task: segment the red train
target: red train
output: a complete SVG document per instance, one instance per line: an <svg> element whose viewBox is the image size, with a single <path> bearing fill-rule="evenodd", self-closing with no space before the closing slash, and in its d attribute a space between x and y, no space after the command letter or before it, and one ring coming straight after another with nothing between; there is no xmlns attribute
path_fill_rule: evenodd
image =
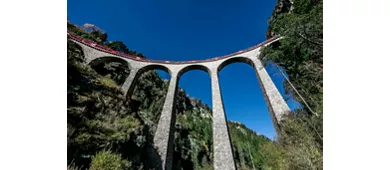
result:
<svg viewBox="0 0 390 170"><path fill-rule="evenodd" d="M242 50L239 51L232 54L226 55L221 57L217 57L209 59L201 60L181 61L177 62L173 62L165 60L166 61L160 60L150 60L136 56L132 56L124 53L122 53L106 47L102 45L97 44L89 40L87 40L67 32L67 35L71 38L77 41L92 47L101 51L127 58L139 61L161 63L166 63L185 64L190 63L205 62L214 61L225 58L235 55L243 53L254 49L264 44L274 40L277 38L276 36L269 39L264 42L261 43L252 47Z"/></svg>

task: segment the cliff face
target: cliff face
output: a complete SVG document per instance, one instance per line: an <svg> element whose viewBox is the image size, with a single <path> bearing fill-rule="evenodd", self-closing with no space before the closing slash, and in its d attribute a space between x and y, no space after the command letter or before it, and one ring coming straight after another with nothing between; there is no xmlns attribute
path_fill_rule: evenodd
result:
<svg viewBox="0 0 390 170"><path fill-rule="evenodd" d="M68 162L73 168L80 167L86 168L106 165L105 161L110 161L109 157L122 160L113 164L120 164L121 169L154 169L156 151L152 146L153 138L163 105L169 81L161 79L157 72L151 71L142 74L138 80L134 92L130 98L124 100L119 86L123 82L130 71L120 63L112 62L91 67L83 65L83 54L80 48L72 42L68 40L68 136ZM175 143L173 169L212 169L213 156L212 151L212 110L199 100L188 96L183 89L179 88L174 105L176 117L174 140ZM273 142L263 136L257 134L240 123L228 122L230 129L236 163L239 169L246 169L254 166L259 168L265 163L260 160L267 152L261 152L261 144ZM99 40L100 34L84 32L68 24L69 27L92 40ZM113 45L108 42L100 41L104 45Z"/></svg>
<svg viewBox="0 0 390 170"><path fill-rule="evenodd" d="M282 13L287 13L293 10L293 0L278 0L276 6L275 6L272 14L268 19L268 23L270 23L270 24L276 19L277 15L281 14ZM275 36L275 33L273 32L271 27L268 27L266 34L267 38L271 38L271 37Z"/></svg>

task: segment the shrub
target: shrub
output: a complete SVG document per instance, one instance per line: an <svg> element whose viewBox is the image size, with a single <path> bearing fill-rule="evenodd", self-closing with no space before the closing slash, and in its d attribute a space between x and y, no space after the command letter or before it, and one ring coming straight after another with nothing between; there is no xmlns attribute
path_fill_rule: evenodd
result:
<svg viewBox="0 0 390 170"><path fill-rule="evenodd" d="M96 154L97 155L92 156L92 162L91 160L90 170L126 170L131 168L131 163L125 159L122 159L120 154L113 153L110 151L101 151Z"/></svg>

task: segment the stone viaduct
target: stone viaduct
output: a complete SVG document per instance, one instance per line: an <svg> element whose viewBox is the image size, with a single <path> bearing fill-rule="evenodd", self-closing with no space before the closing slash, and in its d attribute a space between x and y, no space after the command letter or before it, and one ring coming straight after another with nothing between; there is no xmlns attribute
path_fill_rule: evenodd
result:
<svg viewBox="0 0 390 170"><path fill-rule="evenodd" d="M277 133L279 130L279 123L283 114L287 114L291 111L288 106L277 89L258 57L260 53L261 48L281 39L277 38L255 46L248 50L244 50L225 57L212 60L193 62L154 62L151 60L136 60L118 55L102 50L80 40L70 36L68 32L69 39L79 45L84 52L86 64L93 65L108 61L118 61L127 65L130 69L130 73L121 88L126 96L133 92L135 85L134 81L143 73L150 70L159 69L168 72L171 76L165 101L155 135L154 140L154 144L162 161L161 169L170 170L172 166L173 158L173 138L175 118L176 117L173 113L173 106L180 76L191 70L202 70L208 73L211 78L212 94L212 107L213 157L213 168L216 170L235 170L236 166L233 157L232 147L227 125L227 121L221 96L218 72L229 64L237 62L243 62L252 66L255 71L272 120Z"/></svg>

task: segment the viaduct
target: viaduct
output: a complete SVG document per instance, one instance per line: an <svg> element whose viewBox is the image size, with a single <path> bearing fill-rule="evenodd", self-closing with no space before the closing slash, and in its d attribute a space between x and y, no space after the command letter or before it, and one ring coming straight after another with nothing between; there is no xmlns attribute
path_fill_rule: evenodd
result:
<svg viewBox="0 0 390 170"><path fill-rule="evenodd" d="M174 141L173 142L175 117L173 113L173 106L180 76L191 70L202 70L207 72L211 78L212 94L212 112L213 154L213 168L216 170L235 170L236 166L234 161L230 137L228 132L227 121L221 96L218 72L229 64L237 62L243 62L252 66L255 71L272 120L277 133L279 130L279 124L284 114L288 114L290 110L288 106L277 89L258 57L260 54L260 49L280 39L276 37L245 50L219 58L201 61L178 62L160 61L156 61L144 59L141 60L137 57L128 57L123 55L118 52L100 47L93 43L68 33L69 39L79 45L83 51L86 64L93 65L109 61L118 61L128 66L131 71L121 88L126 96L133 92L135 85L134 81L143 73L150 70L158 69L166 71L170 74L170 79L165 101L154 138L154 146L157 150L162 163L160 169L168 170L172 169Z"/></svg>

